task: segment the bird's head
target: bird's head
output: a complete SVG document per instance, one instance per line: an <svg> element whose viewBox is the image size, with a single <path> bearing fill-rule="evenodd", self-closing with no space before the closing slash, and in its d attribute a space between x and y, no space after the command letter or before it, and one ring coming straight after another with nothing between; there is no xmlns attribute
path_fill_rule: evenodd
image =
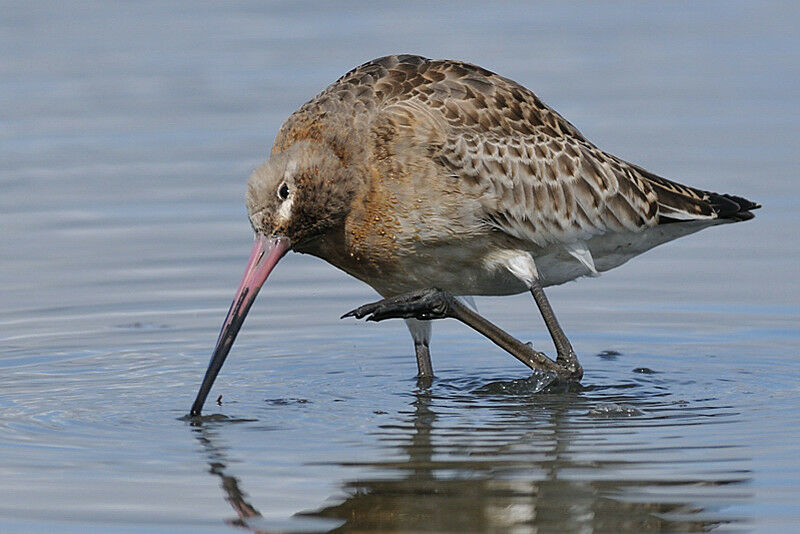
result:
<svg viewBox="0 0 800 534"><path fill-rule="evenodd" d="M199 392L191 410L191 415L199 415L212 385L258 292L272 270L289 249L306 250L333 230L342 226L353 199L356 185L355 174L330 147L323 143L297 142L281 152L273 152L269 160L254 171L248 181L246 201L250 222L255 232L255 242L243 277L221 330L213 355Z"/></svg>
<svg viewBox="0 0 800 534"><path fill-rule="evenodd" d="M268 161L256 169L248 180L246 202L250 222L255 232L270 239L286 238L294 249L302 249L310 243L321 238L333 228L340 227L349 210L353 197L354 182L351 169L347 168L333 150L323 143L297 142L281 153L274 153Z"/></svg>

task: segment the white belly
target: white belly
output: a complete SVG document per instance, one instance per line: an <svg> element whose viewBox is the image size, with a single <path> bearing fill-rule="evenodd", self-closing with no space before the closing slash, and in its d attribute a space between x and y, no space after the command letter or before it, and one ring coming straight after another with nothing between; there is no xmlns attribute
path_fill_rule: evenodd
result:
<svg viewBox="0 0 800 534"><path fill-rule="evenodd" d="M529 287L510 264L513 257L519 254L528 254L533 257L540 280L543 286L557 285L594 273L583 263L570 254L564 246L556 244L544 249L516 250L490 247L486 242L469 246L462 243L458 245L419 248L414 255L404 258L398 271L379 279L364 280L385 296L395 295L418 289L434 287L447 291L455 295L509 295L527 291ZM638 233L610 233L596 236L585 243L598 272L607 271L660 244L697 231L715 223L704 222L698 223L680 223L657 226Z"/></svg>

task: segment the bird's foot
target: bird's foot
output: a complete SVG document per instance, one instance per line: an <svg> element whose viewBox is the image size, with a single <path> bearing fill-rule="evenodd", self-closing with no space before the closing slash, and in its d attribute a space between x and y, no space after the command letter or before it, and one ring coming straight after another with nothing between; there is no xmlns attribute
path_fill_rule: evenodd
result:
<svg viewBox="0 0 800 534"><path fill-rule="evenodd" d="M552 359L544 353L538 351L534 348L533 343L529 341L524 343L520 342L519 348L512 352L517 358L534 371L540 371L553 372L557 376L559 381L568 382L578 382L582 378L583 370L573 352L573 360L567 361L561 357Z"/></svg>
<svg viewBox="0 0 800 534"><path fill-rule="evenodd" d="M427 320L450 317L454 300L450 294L438 289L424 289L370 303L361 306L344 314L341 318L352 317L359 319L366 318L367 321L381 321L386 319L397 318Z"/></svg>
<svg viewBox="0 0 800 534"><path fill-rule="evenodd" d="M568 352L558 354L556 360L556 364L560 366L566 376L573 381L579 381L583 376L583 369L579 362L575 353L570 347Z"/></svg>

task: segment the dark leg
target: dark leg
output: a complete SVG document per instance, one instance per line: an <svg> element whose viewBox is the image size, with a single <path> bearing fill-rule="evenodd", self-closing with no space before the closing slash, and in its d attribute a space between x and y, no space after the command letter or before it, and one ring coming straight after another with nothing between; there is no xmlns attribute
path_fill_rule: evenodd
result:
<svg viewBox="0 0 800 534"><path fill-rule="evenodd" d="M418 377L434 377L430 354L429 345L424 343L415 343L415 352L418 368Z"/></svg>
<svg viewBox="0 0 800 534"><path fill-rule="evenodd" d="M557 357L556 362L569 372L572 377L579 380L583 374L583 370L569 341L560 326L539 281L534 278L530 291L538 307L548 329L555 345L557 352Z"/></svg>
<svg viewBox="0 0 800 534"><path fill-rule="evenodd" d="M424 320L451 318L459 320L482 334L532 369L554 372L564 379L579 379L559 362L555 362L542 353L536 351L529 345L523 343L467 307L446 292L436 289L426 289L386 299L375 303L367 304L347 313L343 317L367 318L368 321L379 321L392 318L413 318Z"/></svg>
<svg viewBox="0 0 800 534"><path fill-rule="evenodd" d="M429 345L431 334L431 326L430 321L422 321L412 318L406 318L405 321L412 336L414 344L415 352L418 368L418 378L434 378L433 369L431 361Z"/></svg>

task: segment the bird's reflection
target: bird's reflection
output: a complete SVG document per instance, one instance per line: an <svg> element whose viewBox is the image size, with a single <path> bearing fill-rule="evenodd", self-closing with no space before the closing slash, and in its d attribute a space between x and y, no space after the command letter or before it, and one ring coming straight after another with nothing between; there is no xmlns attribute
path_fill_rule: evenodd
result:
<svg viewBox="0 0 800 534"><path fill-rule="evenodd" d="M518 403L496 403L502 426L510 428L508 439L497 439L504 428L463 428L441 424L436 409L436 390L422 385L414 394L409 413L396 424L386 426L386 446L403 452L405 459L382 463L359 463L343 464L372 469L377 475L343 482L342 489L346 497L316 510L299 512L295 517L339 520L323 529L333 532L436 531L565 531L708 531L742 519L725 514L722 507L713 505L715 494L733 495L722 488L748 482L750 473L739 471L702 479L649 480L608 475L624 465L577 459L572 447L583 438L570 414L580 402L580 393L570 392L542 396L526 408ZM197 426L197 437L206 449L209 472L220 478L225 497L238 516L228 523L260 532L267 532L253 527L253 520L261 514L248 502L237 478L227 473L225 452L215 444L215 430ZM704 488L704 497L691 498L692 492L688 488Z"/></svg>
<svg viewBox="0 0 800 534"><path fill-rule="evenodd" d="M226 501L232 506L238 517L227 521L229 525L248 528L248 520L261 517L260 512L246 500L245 493L240 489L238 479L226 472L228 462L224 448L217 443L216 431L201 421L195 420L192 425L197 439L204 447L209 467L209 473L220 478L220 485L224 492ZM261 531L254 529L255 533Z"/></svg>

